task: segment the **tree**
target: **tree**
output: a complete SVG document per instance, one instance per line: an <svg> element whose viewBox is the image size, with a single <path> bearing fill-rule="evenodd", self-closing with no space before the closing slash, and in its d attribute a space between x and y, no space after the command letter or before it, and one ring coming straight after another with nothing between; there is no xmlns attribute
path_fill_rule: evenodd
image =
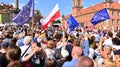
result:
<svg viewBox="0 0 120 67"><path fill-rule="evenodd" d="M60 22L62 21L59 20L55 21L55 23L62 23Z"/></svg>
<svg viewBox="0 0 120 67"><path fill-rule="evenodd" d="M112 0L105 0L105 2L112 2Z"/></svg>

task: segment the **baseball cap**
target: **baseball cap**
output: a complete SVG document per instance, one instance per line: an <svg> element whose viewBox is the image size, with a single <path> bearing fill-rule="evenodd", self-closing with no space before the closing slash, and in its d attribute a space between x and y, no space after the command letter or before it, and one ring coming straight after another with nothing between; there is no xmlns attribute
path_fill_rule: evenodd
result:
<svg viewBox="0 0 120 67"><path fill-rule="evenodd" d="M8 47L9 45L9 43L4 41L1 43L1 46Z"/></svg>

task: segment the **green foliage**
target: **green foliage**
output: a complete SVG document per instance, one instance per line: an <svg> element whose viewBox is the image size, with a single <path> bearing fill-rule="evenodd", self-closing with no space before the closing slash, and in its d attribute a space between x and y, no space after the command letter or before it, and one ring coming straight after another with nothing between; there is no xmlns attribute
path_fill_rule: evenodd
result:
<svg viewBox="0 0 120 67"><path fill-rule="evenodd" d="M113 0L105 0L105 2L111 2Z"/></svg>
<svg viewBox="0 0 120 67"><path fill-rule="evenodd" d="M60 22L62 21L59 20L55 21L55 23L62 23Z"/></svg>

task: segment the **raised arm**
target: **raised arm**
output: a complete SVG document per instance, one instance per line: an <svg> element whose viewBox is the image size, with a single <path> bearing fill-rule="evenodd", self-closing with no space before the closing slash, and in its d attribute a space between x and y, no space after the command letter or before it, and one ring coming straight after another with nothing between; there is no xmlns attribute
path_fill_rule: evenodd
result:
<svg viewBox="0 0 120 67"><path fill-rule="evenodd" d="M106 55L102 49L102 43L104 40L103 36L102 38L101 36L100 41L98 47L98 49L100 53L104 59L108 59L107 53Z"/></svg>

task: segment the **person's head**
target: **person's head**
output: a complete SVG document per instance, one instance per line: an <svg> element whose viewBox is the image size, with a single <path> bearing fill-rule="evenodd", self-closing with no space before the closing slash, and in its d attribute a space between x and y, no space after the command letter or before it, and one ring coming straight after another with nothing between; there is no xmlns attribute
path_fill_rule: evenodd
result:
<svg viewBox="0 0 120 67"><path fill-rule="evenodd" d="M111 60L105 59L102 64L102 67L116 67L116 63L115 62Z"/></svg>
<svg viewBox="0 0 120 67"><path fill-rule="evenodd" d="M114 45L120 45L120 40L117 38L112 38L112 41Z"/></svg>
<svg viewBox="0 0 120 67"><path fill-rule="evenodd" d="M72 51L72 56L73 58L77 58L78 59L82 54L82 48L81 48L77 46L73 46Z"/></svg>
<svg viewBox="0 0 120 67"><path fill-rule="evenodd" d="M7 51L7 55L6 53L7 58L10 62L8 65L8 67L17 67L15 66L20 67L21 65L20 60L21 52L20 48L17 46L15 46L11 48Z"/></svg>
<svg viewBox="0 0 120 67"><path fill-rule="evenodd" d="M81 56L78 60L78 61L76 65L76 67L94 67L94 63L92 59L86 56Z"/></svg>
<svg viewBox="0 0 120 67"><path fill-rule="evenodd" d="M46 61L45 67L58 67L58 65L55 59L48 58Z"/></svg>
<svg viewBox="0 0 120 67"><path fill-rule="evenodd" d="M9 49L8 48L10 44L8 42L2 41L1 46L1 48L5 49Z"/></svg>
<svg viewBox="0 0 120 67"><path fill-rule="evenodd" d="M23 41L24 46L25 45L29 45L31 43L32 39L32 37L30 36L26 36Z"/></svg>
<svg viewBox="0 0 120 67"><path fill-rule="evenodd" d="M120 49L115 51L114 52L114 56L116 60L119 60L120 58Z"/></svg>
<svg viewBox="0 0 120 67"><path fill-rule="evenodd" d="M80 41L78 39L74 39L73 46L80 46Z"/></svg>
<svg viewBox="0 0 120 67"><path fill-rule="evenodd" d="M16 38L12 38L11 40L11 44L14 45L16 44L17 40Z"/></svg>
<svg viewBox="0 0 120 67"><path fill-rule="evenodd" d="M95 40L95 36L91 36L91 38L89 40L89 44L93 44Z"/></svg>
<svg viewBox="0 0 120 67"><path fill-rule="evenodd" d="M47 47L51 49L55 47L55 44L53 40L49 40L47 43Z"/></svg>
<svg viewBox="0 0 120 67"><path fill-rule="evenodd" d="M99 45L99 41L95 41L95 46L98 46Z"/></svg>
<svg viewBox="0 0 120 67"><path fill-rule="evenodd" d="M12 61L19 60L21 55L21 49L17 46L13 46L15 47L12 47L8 50L6 55L7 55L8 60Z"/></svg>
<svg viewBox="0 0 120 67"><path fill-rule="evenodd" d="M103 49L106 54L111 54L112 48L111 46L107 45L105 45Z"/></svg>
<svg viewBox="0 0 120 67"><path fill-rule="evenodd" d="M116 35L120 40L120 30Z"/></svg>
<svg viewBox="0 0 120 67"><path fill-rule="evenodd" d="M107 34L108 38L110 37L111 39L113 37L113 33L110 31L109 30Z"/></svg>

